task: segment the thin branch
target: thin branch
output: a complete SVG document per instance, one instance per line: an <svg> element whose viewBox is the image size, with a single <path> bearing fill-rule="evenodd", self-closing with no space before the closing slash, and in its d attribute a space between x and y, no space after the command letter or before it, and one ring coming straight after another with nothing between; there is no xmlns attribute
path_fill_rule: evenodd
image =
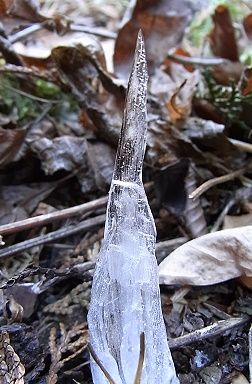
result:
<svg viewBox="0 0 252 384"><path fill-rule="evenodd" d="M221 184L234 179L240 176L245 172L245 168L242 168L242 169L234 171L228 174L218 177L216 177L205 182L200 186L193 191L189 196L190 199L195 199L199 197L209 189L216 185Z"/></svg>
<svg viewBox="0 0 252 384"><path fill-rule="evenodd" d="M93 348L91 344L89 342L87 346L87 347L90 353L90 354L95 362L99 367L105 376L107 380L108 380L110 384L116 384L116 383L110 375L106 369L101 362Z"/></svg>
<svg viewBox="0 0 252 384"><path fill-rule="evenodd" d="M218 58L194 57L185 56L176 54L174 49L173 49L168 52L167 57L168 58L173 61L183 64L187 64L205 66L214 66L229 63L229 60L224 59L222 58Z"/></svg>
<svg viewBox="0 0 252 384"><path fill-rule="evenodd" d="M19 221L4 225L0 226L0 235L6 235L15 233L33 228L42 226L46 224L52 223L56 221L66 219L75 216L84 214L106 206L107 201L108 197L104 197L85 203L75 206L43 215L37 216Z"/></svg>
<svg viewBox="0 0 252 384"><path fill-rule="evenodd" d="M229 139L229 141L239 149L244 152L252 153L252 144L245 142L234 139Z"/></svg>
<svg viewBox="0 0 252 384"><path fill-rule="evenodd" d="M5 73L7 72L30 76L45 80L45 81L55 83L57 83L57 81L52 75L49 71L43 71L43 73L42 73L38 70L34 68L32 69L25 67L20 66L18 65L10 64L6 64L0 67L0 73Z"/></svg>
<svg viewBox="0 0 252 384"><path fill-rule="evenodd" d="M105 30L107 29L96 27L88 27L83 25L75 24L71 24L70 22L69 27L70 32L83 32L85 33L95 35L104 38L116 39L117 35L116 33ZM44 29L48 29L48 23L47 21L42 23L37 23L30 26L12 35L8 36L8 41L13 44L14 43L18 41L22 40L34 33L35 33L40 30Z"/></svg>
<svg viewBox="0 0 252 384"><path fill-rule="evenodd" d="M234 318L234 317L226 320L222 320L215 323L211 325L198 330L194 331L189 334L178 337L174 339L169 340L169 346L171 350L178 349L178 348L198 342L208 338L217 336L223 334L232 329L240 326L246 324L250 320L249 316L242 316L244 317Z"/></svg>
<svg viewBox="0 0 252 384"><path fill-rule="evenodd" d="M145 336L143 331L140 335L140 348L138 364L136 373L134 381L134 384L141 384L141 380L143 367L145 354Z"/></svg>
<svg viewBox="0 0 252 384"><path fill-rule="evenodd" d="M17 244L10 246L0 250L0 258L5 258L16 254L22 252L35 246L39 246L40 245L49 243L54 241L80 232L89 230L105 222L105 215L101 215L96 217L85 220L76 225L71 225L49 233L48 234L39 236L32 239L26 240Z"/></svg>
<svg viewBox="0 0 252 384"><path fill-rule="evenodd" d="M33 228L42 226L46 224L52 223L56 221L66 219L75 216L84 214L106 206L108 200L108 196L104 196L95 200L75 206L54 212L47 214L37 216L12 223L7 224L0 226L0 235L6 235L11 234L19 232ZM150 190L153 186L153 182L149 182L144 185L146 192Z"/></svg>

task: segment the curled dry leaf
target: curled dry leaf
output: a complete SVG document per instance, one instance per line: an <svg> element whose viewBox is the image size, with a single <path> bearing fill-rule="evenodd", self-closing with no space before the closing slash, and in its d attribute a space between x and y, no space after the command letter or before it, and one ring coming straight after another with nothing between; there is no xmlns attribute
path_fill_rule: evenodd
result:
<svg viewBox="0 0 252 384"><path fill-rule="evenodd" d="M191 113L192 105L192 101L196 84L198 80L198 73L197 71L187 74L187 78L183 81L177 90L172 96L168 103L167 108L168 108L169 116L171 120L174 124L185 121L189 117Z"/></svg>
<svg viewBox="0 0 252 384"><path fill-rule="evenodd" d="M5 304L3 314L4 312L4 316L8 323L14 323L21 322L23 317L23 307L16 301L12 295L11 294L8 300L7 300Z"/></svg>
<svg viewBox="0 0 252 384"><path fill-rule="evenodd" d="M239 61L238 49L235 36L235 31L232 22L229 10L225 5L220 5L216 7L213 17L212 15L214 27L209 36L212 52L217 56L228 59L232 61Z"/></svg>
<svg viewBox="0 0 252 384"><path fill-rule="evenodd" d="M241 227L220 231L202 236L186 243L174 251L161 263L159 268L160 284L179 284L202 285L209 285L218 283L244 275L252 278L252 226Z"/></svg>
<svg viewBox="0 0 252 384"><path fill-rule="evenodd" d="M0 150L0 167L2 167L11 162L14 161L25 139L26 134L26 130L24 128L18 129L6 129L0 128L0 141L1 145Z"/></svg>

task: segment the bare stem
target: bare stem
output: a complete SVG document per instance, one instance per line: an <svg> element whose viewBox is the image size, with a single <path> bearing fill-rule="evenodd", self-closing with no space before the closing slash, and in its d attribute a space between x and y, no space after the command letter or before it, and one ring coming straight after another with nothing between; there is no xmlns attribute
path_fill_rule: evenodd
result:
<svg viewBox="0 0 252 384"><path fill-rule="evenodd" d="M116 383L110 375L106 369L101 362L93 348L91 344L88 344L88 349L90 353L90 354L95 362L99 367L104 374L107 379L109 382L109 384L116 384Z"/></svg>
<svg viewBox="0 0 252 384"><path fill-rule="evenodd" d="M193 191L189 196L190 199L195 199L199 197L209 189L216 185L224 183L242 175L245 171L245 170L243 167L242 169L234 171L228 174L218 177L213 178L205 182Z"/></svg>
<svg viewBox="0 0 252 384"><path fill-rule="evenodd" d="M140 336L140 349L138 365L134 382L134 384L141 384L141 379L143 367L144 360L145 354L145 336L143 331Z"/></svg>

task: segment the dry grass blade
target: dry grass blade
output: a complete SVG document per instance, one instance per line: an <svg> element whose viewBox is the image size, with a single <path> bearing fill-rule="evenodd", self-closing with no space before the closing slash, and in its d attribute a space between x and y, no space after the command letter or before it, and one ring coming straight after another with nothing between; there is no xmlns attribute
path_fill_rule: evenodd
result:
<svg viewBox="0 0 252 384"><path fill-rule="evenodd" d="M138 365L134 382L134 384L139 384L141 383L141 379L143 367L144 360L145 354L145 336L143 331L140 336L140 351Z"/></svg>
<svg viewBox="0 0 252 384"><path fill-rule="evenodd" d="M88 344L88 346L87 346L90 353L90 354L95 362L99 367L104 374L107 379L108 380L110 384L116 384L116 383L112 378L99 359L96 353L91 345L92 344Z"/></svg>

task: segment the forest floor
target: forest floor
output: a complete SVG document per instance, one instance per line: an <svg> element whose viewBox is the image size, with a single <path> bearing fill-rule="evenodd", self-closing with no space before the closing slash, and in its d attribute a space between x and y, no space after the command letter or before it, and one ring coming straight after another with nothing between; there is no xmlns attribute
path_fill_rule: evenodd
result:
<svg viewBox="0 0 252 384"><path fill-rule="evenodd" d="M249 384L249 333L252 311L252 134L252 3L248 1L210 1L171 0L142 2L112 1L60 1L0 0L0 244L0 281L1 289L0 336L0 383L32 384L77 383L92 383L89 365L87 317L93 273L103 234L107 197L113 170L116 146L120 132L125 95L138 29L142 28L145 39L149 72L148 108L148 136L143 178L157 229L156 259L160 265L160 275L162 306L169 342L180 383Z"/></svg>

